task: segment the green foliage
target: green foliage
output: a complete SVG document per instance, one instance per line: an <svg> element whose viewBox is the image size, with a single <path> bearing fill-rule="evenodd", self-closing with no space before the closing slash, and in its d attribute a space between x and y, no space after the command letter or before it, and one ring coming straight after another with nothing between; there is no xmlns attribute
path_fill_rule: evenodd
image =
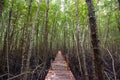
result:
<svg viewBox="0 0 120 80"><path fill-rule="evenodd" d="M52 36L52 32L54 31L54 40L53 44L56 44L56 42L59 42L59 38L63 43L64 37L64 30L65 30L68 37L66 38L68 39L72 39L73 33L76 34L76 28L75 24L76 20L76 9L75 0L63 0L63 2L60 0L55 0L55 2L52 0L50 0L49 11L49 26L48 28L50 37ZM101 42L104 42L105 40L102 39L107 39L106 41L111 41L111 40L119 42L120 38L119 34L118 27L117 17L119 12L118 7L116 4L116 1L112 0L93 0L96 16L97 20L97 24L99 32L99 35ZM13 21L15 18L16 13L18 15L16 24L15 22L15 27L14 27L18 33L20 35L22 35L22 30L21 30L24 26L26 20L29 2L29 0L5 0L4 10L3 15L0 22L0 30L1 28L3 32L0 32L1 37L2 35L2 41L4 37L3 37L5 30L5 26L7 25L8 19L9 10L12 9L12 16L11 25L13 25ZM40 4L40 9L38 17L36 23L38 25L36 25L39 31L39 39L41 39L42 38L44 34L45 22L45 18L46 4L45 0L44 0L40 2L38 0L34 0L32 1L31 14L31 19L30 23L32 24L34 20L35 15L38 7L38 4ZM79 23L81 31L81 36L86 33L90 33L88 31L88 13L87 6L85 0L78 0L79 16ZM52 31L53 27L55 27L55 30L53 30ZM4 25L1 24L3 23ZM109 36L104 36L107 35ZM74 28L74 32L73 30ZM86 34L88 35L90 34ZM62 44L61 42L60 44ZM106 37L108 38L105 38ZM72 41L71 42L72 44Z"/></svg>

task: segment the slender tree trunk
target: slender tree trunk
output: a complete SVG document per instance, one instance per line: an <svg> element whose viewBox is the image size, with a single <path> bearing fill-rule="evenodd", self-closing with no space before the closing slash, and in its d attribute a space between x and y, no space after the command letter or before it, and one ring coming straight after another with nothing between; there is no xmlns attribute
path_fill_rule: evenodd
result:
<svg viewBox="0 0 120 80"><path fill-rule="evenodd" d="M118 0L119 7L118 16L118 29L120 33L120 0Z"/></svg>
<svg viewBox="0 0 120 80"><path fill-rule="evenodd" d="M83 34L83 39L81 43L81 47L83 60L83 67L85 78L85 80L89 80L89 77L87 69L86 58L84 46L85 37L86 35L85 36L86 33Z"/></svg>
<svg viewBox="0 0 120 80"><path fill-rule="evenodd" d="M11 22L12 12L12 8L10 8L8 22L8 26L6 30L7 30L6 33L7 37L6 38L6 54L7 66L8 78L8 80L9 80L9 76L10 78L9 73L10 73L9 66L9 59L10 47L10 39L11 41L10 35L11 29L10 31L11 27ZM13 0L11 3L11 4L13 8Z"/></svg>
<svg viewBox="0 0 120 80"><path fill-rule="evenodd" d="M40 52L39 48L41 48L39 47L40 43L39 42L41 42L39 41L39 25L36 26L36 54L35 57L36 57L35 63L37 64L39 63L39 52ZM38 21L39 22L39 21ZM38 24L39 24L39 23Z"/></svg>
<svg viewBox="0 0 120 80"><path fill-rule="evenodd" d="M49 15L49 0L46 0L46 17L45 26L44 39L44 50L45 54L44 52L45 56L43 57L47 58L48 54L47 56L48 52L48 27Z"/></svg>
<svg viewBox="0 0 120 80"><path fill-rule="evenodd" d="M3 50L2 55L2 62L1 62L3 67L3 71L5 71L5 67L7 67L7 72L9 73L9 55L10 47L9 42L10 34L8 33L10 33L11 19L12 13L12 9L10 7L8 19L8 23L6 29L4 40ZM8 80L9 78L9 74L8 75ZM13 7L13 3L12 1L12 5ZM7 62L7 66L6 65Z"/></svg>
<svg viewBox="0 0 120 80"><path fill-rule="evenodd" d="M56 25L56 21L54 17L52 30L51 34L50 45L50 49L49 54L50 52L50 57L53 58L53 42L55 35Z"/></svg>
<svg viewBox="0 0 120 80"><path fill-rule="evenodd" d="M81 73L79 74L81 74L80 77L82 76L82 70L80 58L80 51L81 53L80 47L81 43L80 38L80 33L79 20L79 11L78 6L79 6L78 2L79 4L78 0L75 0L76 10L76 27L77 35L76 33L77 37L76 35L77 39L77 55L79 64L79 68Z"/></svg>
<svg viewBox="0 0 120 80"><path fill-rule="evenodd" d="M66 49L67 51L66 46L66 27L64 25L63 30L64 28L64 40L63 45L64 55L66 55ZM65 58L66 58L66 57L65 56Z"/></svg>
<svg viewBox="0 0 120 80"><path fill-rule="evenodd" d="M118 0L119 6L119 11L120 9L120 0Z"/></svg>
<svg viewBox="0 0 120 80"><path fill-rule="evenodd" d="M26 49L27 43L27 30L26 25L28 24L24 23L23 35L22 33L23 37L22 35L22 50L21 48L22 52L21 50L22 56L22 61L21 68L21 72L22 74L25 70L26 64L27 55L26 53L27 47Z"/></svg>
<svg viewBox="0 0 120 80"><path fill-rule="evenodd" d="M6 53L7 57L6 55L7 59L7 68L8 74L9 72L9 57L10 47L9 43L10 35L9 36L11 23L12 10L13 9L10 9L9 13L9 17L7 30L6 34L7 32L6 45ZM8 75L8 80L9 78L9 74ZM13 2L12 5L13 7Z"/></svg>
<svg viewBox="0 0 120 80"><path fill-rule="evenodd" d="M104 48L107 42L107 38L109 37L110 29L110 23L111 17L111 13L109 13L108 17L107 26L109 27L105 28L105 29L104 33L105 31L104 36L104 43L103 41L104 46ZM112 4L111 2L110 9L111 11L112 9Z"/></svg>
<svg viewBox="0 0 120 80"><path fill-rule="evenodd" d="M4 5L4 0L0 0L0 16L2 16L2 13Z"/></svg>
<svg viewBox="0 0 120 80"><path fill-rule="evenodd" d="M9 38L10 42L9 40L10 51L14 49L15 51L15 47L18 45L16 43L15 45L16 39L15 35L19 33L15 33L15 29L17 28L15 28L18 21L18 9L14 16L14 19L12 21L12 27L10 36L10 40Z"/></svg>
<svg viewBox="0 0 120 80"><path fill-rule="evenodd" d="M97 27L96 20L95 16L94 7L92 3L92 0L86 0L86 1L88 8L89 19L89 23L91 34L91 39L92 47L94 55L95 69L96 75L98 79L99 80L106 80L104 78L103 69L103 65L102 58L100 50L99 42L98 38Z"/></svg>
<svg viewBox="0 0 120 80"><path fill-rule="evenodd" d="M22 38L23 38L23 42L22 42L22 66L21 66L21 73L23 73L24 71L26 71L26 66L27 66L27 57L28 57L27 50L28 48L27 47L29 47L27 46L27 42L28 40L27 39L28 38L28 26L29 26L29 22L30 22L30 12L31 12L30 10L31 10L31 3L32 3L32 0L29 0L28 13L26 18L26 23L24 23L23 36ZM24 80L26 80L26 75L24 76ZM27 74L27 73L26 74Z"/></svg>
<svg viewBox="0 0 120 80"><path fill-rule="evenodd" d="M29 71L30 69L29 64L30 66L30 60L32 52L33 45L34 39L35 28L38 15L40 8L40 7L39 5L35 16L34 22L32 26L32 29L30 41L30 47L29 45L28 55L26 67L26 71ZM28 74L25 75L25 80L27 80L28 76Z"/></svg>
<svg viewBox="0 0 120 80"><path fill-rule="evenodd" d="M74 53L75 44L75 40L74 31L74 20L73 23L72 30L73 28L72 33L72 45L73 51L72 49L73 52L71 53Z"/></svg>

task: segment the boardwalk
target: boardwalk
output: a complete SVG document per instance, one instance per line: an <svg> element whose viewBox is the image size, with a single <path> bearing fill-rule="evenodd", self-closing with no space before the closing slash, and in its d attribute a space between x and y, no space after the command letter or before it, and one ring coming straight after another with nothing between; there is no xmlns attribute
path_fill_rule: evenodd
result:
<svg viewBox="0 0 120 80"><path fill-rule="evenodd" d="M56 56L55 61L51 64L51 68L48 73L45 79L46 80L75 80L73 75L71 71L70 71L68 66L62 55L60 51L59 51L57 55Z"/></svg>

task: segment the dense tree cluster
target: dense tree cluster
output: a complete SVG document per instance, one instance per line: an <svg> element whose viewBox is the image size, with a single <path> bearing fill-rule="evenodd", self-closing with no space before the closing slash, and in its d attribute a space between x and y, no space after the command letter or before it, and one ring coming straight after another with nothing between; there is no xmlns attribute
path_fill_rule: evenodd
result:
<svg viewBox="0 0 120 80"><path fill-rule="evenodd" d="M110 80L120 80L120 51L119 53L120 47L120 0L0 0L0 64L0 79L7 80L5 79L12 80L12 79L19 80L23 79L26 80L44 80L45 77L50 66L52 61L53 61L58 50L61 50L66 60L68 59L71 70L75 76L76 80L105 80L103 79Z"/></svg>

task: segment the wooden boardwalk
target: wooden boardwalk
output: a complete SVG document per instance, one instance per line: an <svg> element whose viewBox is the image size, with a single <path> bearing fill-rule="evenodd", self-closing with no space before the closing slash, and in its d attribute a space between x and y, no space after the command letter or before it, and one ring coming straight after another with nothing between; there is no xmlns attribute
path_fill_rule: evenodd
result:
<svg viewBox="0 0 120 80"><path fill-rule="evenodd" d="M75 80L75 79L72 73L69 68L68 64L67 63L63 57L60 51L59 51L56 56L55 61L53 61L52 65L51 63L51 68L48 72L47 76L46 76L45 80Z"/></svg>

